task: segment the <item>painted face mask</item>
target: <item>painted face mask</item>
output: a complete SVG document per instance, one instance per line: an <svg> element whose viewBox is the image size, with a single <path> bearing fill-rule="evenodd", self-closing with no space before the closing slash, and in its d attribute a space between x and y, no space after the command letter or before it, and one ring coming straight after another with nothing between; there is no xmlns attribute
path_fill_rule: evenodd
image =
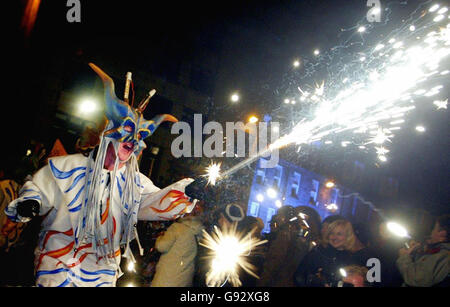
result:
<svg viewBox="0 0 450 307"><path fill-rule="evenodd" d="M124 101L120 100L115 94L115 88L113 80L95 64L89 63L89 66L99 75L102 80L104 85L106 109L106 117L110 120L106 130L103 136L114 139L121 143L131 143L134 147L134 153L137 157L146 146L144 139L150 136L158 127L163 121L177 122L176 118L169 114L157 115L151 120L146 120L142 115L147 105L149 100L155 91L150 92L148 96L142 101L136 109Z"/></svg>

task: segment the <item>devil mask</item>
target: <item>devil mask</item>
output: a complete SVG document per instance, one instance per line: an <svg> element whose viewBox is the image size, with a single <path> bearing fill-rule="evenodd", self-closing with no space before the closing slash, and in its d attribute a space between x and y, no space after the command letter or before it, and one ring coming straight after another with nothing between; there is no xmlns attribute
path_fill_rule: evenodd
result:
<svg viewBox="0 0 450 307"><path fill-rule="evenodd" d="M134 153L137 157L146 146L144 139L150 136L158 127L163 121L177 122L176 118L168 114L158 115L151 120L145 120L142 114L149 100L155 91L150 92L148 96L142 101L136 109L124 101L120 100L115 94L115 88L113 80L104 72L100 68L89 62L89 66L99 75L103 82L104 86L106 108L106 116L109 122L103 136L114 139L121 143L127 143L134 147Z"/></svg>

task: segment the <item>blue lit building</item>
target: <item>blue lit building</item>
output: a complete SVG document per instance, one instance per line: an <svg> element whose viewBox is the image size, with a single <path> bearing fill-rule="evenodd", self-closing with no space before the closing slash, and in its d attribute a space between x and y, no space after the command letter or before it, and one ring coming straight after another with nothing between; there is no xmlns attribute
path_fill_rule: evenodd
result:
<svg viewBox="0 0 450 307"><path fill-rule="evenodd" d="M356 193L340 185L336 185L332 187L327 187L326 184L330 179L281 159L276 167L270 168L262 168L260 164L264 163L264 159L260 159L257 164L249 196L247 211L247 215L258 217L264 221L265 226L262 232L270 232L270 221L280 207L284 205L289 205L294 207L301 206L308 206L315 209L323 219L329 215L336 214L340 214L352 220L356 219L361 222L365 222L374 217L373 211L367 204L363 203Z"/></svg>

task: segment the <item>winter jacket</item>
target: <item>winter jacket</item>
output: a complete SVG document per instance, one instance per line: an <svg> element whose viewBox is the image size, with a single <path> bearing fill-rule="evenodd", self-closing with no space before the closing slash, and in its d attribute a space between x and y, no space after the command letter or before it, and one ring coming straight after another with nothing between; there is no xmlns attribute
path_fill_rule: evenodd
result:
<svg viewBox="0 0 450 307"><path fill-rule="evenodd" d="M262 274L257 283L257 286L270 287L294 287L293 279L294 273L299 264L308 252L309 248L308 243L304 242L300 236L299 238L297 229L289 224L285 224L273 235L275 235L272 239L265 255Z"/></svg>
<svg viewBox="0 0 450 307"><path fill-rule="evenodd" d="M165 233L156 240L155 247L162 254L156 267L156 272L151 285L153 287L191 287L195 270L195 261L197 253L197 241L196 237L201 234L203 227L202 223L198 217L185 217L174 223L169 227Z"/></svg>
<svg viewBox="0 0 450 307"><path fill-rule="evenodd" d="M294 278L295 285L305 287L323 287L326 283L336 287L335 283L340 279L339 269L349 265L354 264L351 253L345 250L341 251L334 248L329 244L327 247L319 246L308 253L298 267L295 273Z"/></svg>
<svg viewBox="0 0 450 307"><path fill-rule="evenodd" d="M450 272L450 243L439 243L428 247L427 251L423 253L418 253L412 256L410 255L403 255L398 258L396 262L398 268L404 280L404 282L407 286L418 287L429 287L438 285L448 280Z"/></svg>

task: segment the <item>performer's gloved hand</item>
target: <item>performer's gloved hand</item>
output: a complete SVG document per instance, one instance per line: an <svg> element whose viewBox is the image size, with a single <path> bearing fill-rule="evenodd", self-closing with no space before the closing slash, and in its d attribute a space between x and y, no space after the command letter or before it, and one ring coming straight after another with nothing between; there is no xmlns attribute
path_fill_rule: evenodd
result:
<svg viewBox="0 0 450 307"><path fill-rule="evenodd" d="M191 183L185 187L185 194L192 199L203 200L209 202L214 200L214 190L213 186L206 184L208 183L206 178L204 177L200 177L196 179Z"/></svg>
<svg viewBox="0 0 450 307"><path fill-rule="evenodd" d="M40 210L40 205L38 201L31 199L29 199L22 202L18 203L17 208L16 206L17 213L20 217L31 218L32 218L38 215Z"/></svg>

